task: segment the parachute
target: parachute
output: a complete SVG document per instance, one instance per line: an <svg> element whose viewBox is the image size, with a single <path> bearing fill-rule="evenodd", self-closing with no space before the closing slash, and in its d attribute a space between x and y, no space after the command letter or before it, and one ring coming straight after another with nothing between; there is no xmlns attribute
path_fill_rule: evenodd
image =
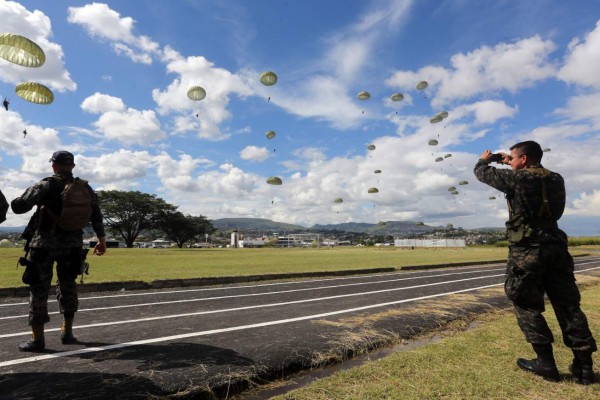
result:
<svg viewBox="0 0 600 400"><path fill-rule="evenodd" d="M395 93L391 95L391 100L395 102L400 101L404 99L404 95L401 93Z"/></svg>
<svg viewBox="0 0 600 400"><path fill-rule="evenodd" d="M266 71L261 74L260 78L260 82L266 86L271 86L275 84L276 84L278 79L276 74L274 72L270 71Z"/></svg>
<svg viewBox="0 0 600 400"><path fill-rule="evenodd" d="M449 192L453 195L457 195L460 193L456 190Z"/></svg>
<svg viewBox="0 0 600 400"><path fill-rule="evenodd" d="M0 57L1 57L10 62L27 67L41 67L45 62L45 55L42 49L34 42L20 35L8 33L0 33Z"/></svg>
<svg viewBox="0 0 600 400"><path fill-rule="evenodd" d="M468 183L468 181L464 180L462 181L461 182L460 180L459 185L467 185Z"/></svg>
<svg viewBox="0 0 600 400"><path fill-rule="evenodd" d="M551 148L545 148L544 147L543 152L550 152L551 150Z"/></svg>
<svg viewBox="0 0 600 400"><path fill-rule="evenodd" d="M15 89L16 94L23 99L33 103L40 104L49 104L53 102L54 97L52 92L45 86L38 83L32 82L24 82L18 84Z"/></svg>
<svg viewBox="0 0 600 400"><path fill-rule="evenodd" d="M442 121L444 119L441 116L437 115L431 118L430 119L430 123L437 123Z"/></svg>
<svg viewBox="0 0 600 400"><path fill-rule="evenodd" d="M376 148L376 146L372 144L371 144L367 146L368 150L375 150Z"/></svg>
<svg viewBox="0 0 600 400"><path fill-rule="evenodd" d="M434 160L437 162L439 162L443 161L444 158L442 157L438 157Z"/></svg>
<svg viewBox="0 0 600 400"><path fill-rule="evenodd" d="M449 192L456 191L456 188L453 186L452 186L447 189Z"/></svg>
<svg viewBox="0 0 600 400"><path fill-rule="evenodd" d="M360 91L357 96L359 100L366 100L370 99L370 93L366 91Z"/></svg>
<svg viewBox="0 0 600 400"><path fill-rule="evenodd" d="M449 115L450 114L446 111L443 111L437 114L443 118L447 118Z"/></svg>
<svg viewBox="0 0 600 400"><path fill-rule="evenodd" d="M267 178L267 183L271 185L281 185L282 183L282 182L281 178L274 176Z"/></svg>
<svg viewBox="0 0 600 400"><path fill-rule="evenodd" d="M199 86L194 86L189 89L187 93L187 97L192 100L197 101L203 100L206 96L206 92L205 89Z"/></svg>
<svg viewBox="0 0 600 400"><path fill-rule="evenodd" d="M266 139L271 139L275 137L276 136L276 132L272 130L270 130L266 132L265 135L268 138Z"/></svg>
<svg viewBox="0 0 600 400"><path fill-rule="evenodd" d="M379 192L378 188L372 187L368 189L368 193L377 193Z"/></svg>
<svg viewBox="0 0 600 400"><path fill-rule="evenodd" d="M382 171L378 169L373 172L376 174L380 174Z"/></svg>
<svg viewBox="0 0 600 400"><path fill-rule="evenodd" d="M444 158L448 158L452 157L452 154L448 153L449 154L445 154L444 157Z"/></svg>
<svg viewBox="0 0 600 400"><path fill-rule="evenodd" d="M494 200L497 198L494 196L489 196L489 200Z"/></svg>
<svg viewBox="0 0 600 400"><path fill-rule="evenodd" d="M343 203L343 199L341 198L336 198L335 200L334 198L334 203L338 204Z"/></svg>
<svg viewBox="0 0 600 400"><path fill-rule="evenodd" d="M434 146L438 145L438 141L436 139L432 139L428 141L428 144L432 146Z"/></svg>
<svg viewBox="0 0 600 400"><path fill-rule="evenodd" d="M428 86L428 82L426 81L421 81L416 85L416 89L419 90L423 90L427 88Z"/></svg>

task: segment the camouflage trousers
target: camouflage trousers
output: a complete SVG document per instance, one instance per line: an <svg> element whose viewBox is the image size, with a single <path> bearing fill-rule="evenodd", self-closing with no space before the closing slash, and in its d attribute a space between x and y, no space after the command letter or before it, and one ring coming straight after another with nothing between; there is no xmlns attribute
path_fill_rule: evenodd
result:
<svg viewBox="0 0 600 400"><path fill-rule="evenodd" d="M563 340L566 346L574 350L587 351L597 351L596 343L589 328L587 319L580 307L581 295L575 282L573 258L563 244L542 243L538 245L524 246L511 245L509 249L509 255L506 274L505 291L507 296L513 303L518 323L528 342L534 344L548 344L553 342L554 338L543 315L545 310L544 293L548 296L563 335Z"/></svg>
<svg viewBox="0 0 600 400"><path fill-rule="evenodd" d="M78 310L78 302L76 280L81 262L81 248L56 249L58 250L33 248L28 257L33 266L36 275L30 284L29 312L28 325L41 325L50 321L47 304L53 273L54 262L56 262L57 279L56 294L61 314L72 315Z"/></svg>

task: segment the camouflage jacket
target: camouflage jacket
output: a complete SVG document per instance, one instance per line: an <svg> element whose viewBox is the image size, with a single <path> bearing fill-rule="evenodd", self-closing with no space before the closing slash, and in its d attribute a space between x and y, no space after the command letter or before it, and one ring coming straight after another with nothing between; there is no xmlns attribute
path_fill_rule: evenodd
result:
<svg viewBox="0 0 600 400"><path fill-rule="evenodd" d="M566 196L564 181L560 174L547 170L540 164L532 165L522 169L514 171L510 169L499 169L492 166L484 159L480 159L474 168L474 172L478 180L504 193L508 203L509 213L509 219L506 224L508 239L512 242L519 242L519 236L513 236L511 241L511 231L521 230L522 239L533 241L566 241L566 235L558 227L557 222L561 217L565 208Z"/></svg>
<svg viewBox="0 0 600 400"><path fill-rule="evenodd" d="M34 206L38 206L38 209L32 218L37 218L36 222L33 226L32 238L30 244L30 248L62 249L82 246L83 242L82 238L83 234L82 230L74 231L66 231L57 227L53 227L49 218L44 218L44 211L38 211L41 206L54 207L60 203L60 191L49 180L55 180L63 184L74 179L71 173L54 174L51 178L47 178L35 184L26 190L21 196L14 199L11 203L11 207L14 213L18 214L22 214L31 210ZM91 224L94 231L99 238L105 236L103 218L96 195L92 188L88 186L92 194L92 207Z"/></svg>

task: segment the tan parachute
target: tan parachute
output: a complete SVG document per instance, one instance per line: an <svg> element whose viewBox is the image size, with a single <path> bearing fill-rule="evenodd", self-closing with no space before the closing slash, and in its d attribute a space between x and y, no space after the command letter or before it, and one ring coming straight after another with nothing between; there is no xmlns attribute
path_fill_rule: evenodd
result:
<svg viewBox="0 0 600 400"><path fill-rule="evenodd" d="M396 102L404 99L404 95L401 93L395 93L391 95L391 100Z"/></svg>
<svg viewBox="0 0 600 400"><path fill-rule="evenodd" d="M41 84L33 82L24 82L18 84L15 89L16 94L23 99L33 103L46 105L52 103L54 99L53 93L45 86Z"/></svg>
<svg viewBox="0 0 600 400"><path fill-rule="evenodd" d="M0 57L1 57L10 62L27 67L41 67L45 62L45 55L42 49L34 42L27 38L20 35L8 33L0 33Z"/></svg>

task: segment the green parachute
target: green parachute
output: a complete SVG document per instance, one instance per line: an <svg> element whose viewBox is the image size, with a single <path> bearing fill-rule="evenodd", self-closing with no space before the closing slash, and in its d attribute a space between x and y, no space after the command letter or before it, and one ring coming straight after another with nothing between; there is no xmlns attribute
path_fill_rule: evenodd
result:
<svg viewBox="0 0 600 400"><path fill-rule="evenodd" d="M46 57L42 49L35 43L29 39L20 35L8 33L0 33L0 57L1 57L10 62L27 67L34 67L36 68L42 66L45 62Z"/></svg>
<svg viewBox="0 0 600 400"><path fill-rule="evenodd" d="M378 188L374 187L372 187L368 189L368 193L377 193L379 192Z"/></svg>
<svg viewBox="0 0 600 400"><path fill-rule="evenodd" d="M416 88L418 90L423 90L427 88L428 86L428 82L426 81L421 81L417 83Z"/></svg>
<svg viewBox="0 0 600 400"><path fill-rule="evenodd" d="M275 137L276 136L276 132L272 130L270 130L266 132L265 135L268 138L266 139L271 139Z"/></svg>
<svg viewBox="0 0 600 400"><path fill-rule="evenodd" d="M448 158L452 157L452 154L448 153L449 154L445 154L444 157L444 158Z"/></svg>
<svg viewBox="0 0 600 400"><path fill-rule="evenodd" d="M494 196L489 196L489 200L494 200L497 198Z"/></svg>
<svg viewBox="0 0 600 400"><path fill-rule="evenodd" d="M438 145L438 141L435 139L430 139L428 142L428 144L432 146L436 146Z"/></svg>
<svg viewBox="0 0 600 400"><path fill-rule="evenodd" d="M34 82L24 82L18 84L15 89L16 94L20 97L27 101L38 104L44 104L44 105L52 103L54 99L53 93L45 86L41 84Z"/></svg>
<svg viewBox="0 0 600 400"><path fill-rule="evenodd" d="M400 101L402 101L404 99L404 95L401 93L395 93L391 95L391 100L395 102Z"/></svg>
<svg viewBox="0 0 600 400"><path fill-rule="evenodd" d="M376 149L376 146L372 144L371 144L367 146L368 150L372 150L371 151Z"/></svg>
<svg viewBox="0 0 600 400"><path fill-rule="evenodd" d="M460 180L459 185L467 185L468 183L468 181L464 180L462 181L461 182Z"/></svg>
<svg viewBox="0 0 600 400"><path fill-rule="evenodd" d="M447 189L449 192L456 191L456 188L454 186L451 186Z"/></svg>
<svg viewBox="0 0 600 400"><path fill-rule="evenodd" d="M365 91L360 91L357 96L359 100L367 100L371 97L369 92Z"/></svg>
<svg viewBox="0 0 600 400"><path fill-rule="evenodd" d="M267 178L267 183L271 185L282 185L282 183L283 183L281 178L274 176Z"/></svg>
<svg viewBox="0 0 600 400"><path fill-rule="evenodd" d="M444 158L442 157L438 157L434 160L437 162L440 162L444 160Z"/></svg>
<svg viewBox="0 0 600 400"><path fill-rule="evenodd" d="M377 169L373 172L376 174L380 174L382 171L378 169Z"/></svg>
<svg viewBox="0 0 600 400"><path fill-rule="evenodd" d="M341 198L335 198L333 202L337 204L343 203L343 199Z"/></svg>
<svg viewBox="0 0 600 400"><path fill-rule="evenodd" d="M197 101L203 100L206 96L206 92L205 89L199 86L194 86L189 89L187 93L187 97L192 100Z"/></svg>
<svg viewBox="0 0 600 400"><path fill-rule="evenodd" d="M274 72L270 71L265 71L267 72L263 72L260 76L260 81L263 85L267 86L271 86L276 84L278 79L277 75Z"/></svg>

